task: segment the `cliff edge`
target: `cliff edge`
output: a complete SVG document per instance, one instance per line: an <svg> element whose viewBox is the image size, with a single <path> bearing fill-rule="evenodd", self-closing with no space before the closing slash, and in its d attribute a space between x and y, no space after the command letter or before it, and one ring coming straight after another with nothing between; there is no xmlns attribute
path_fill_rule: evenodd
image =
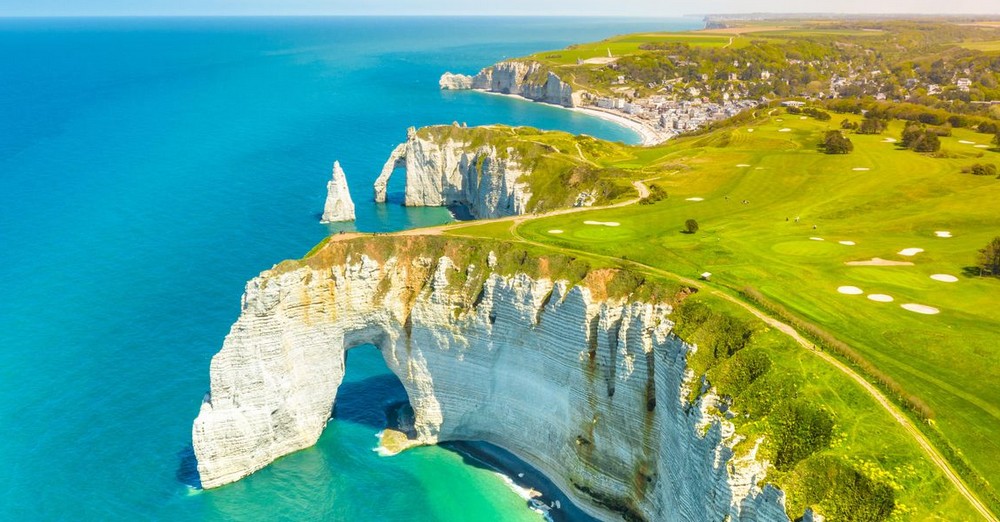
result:
<svg viewBox="0 0 1000 522"><path fill-rule="evenodd" d="M241 479L281 456L315 444L329 418L344 374L345 351L360 344L375 344L405 388L415 415L416 443L429 444L452 440L483 440L508 449L548 475L585 509L605 519L787 521L781 491L764 484L767 466L755 460L755 451L736 457L731 446L740 439L729 422L717 412L713 394L688 399L693 377L685 361L694 348L672 334L671 306L611 295L615 272L594 271L577 284L560 278L558 265L573 273L574 261L529 259L526 252L501 247L496 251L428 238L370 238L331 242L303 262L285 262L248 283L240 316L211 364L211 388L193 425L193 443L203 487L212 488ZM511 269L526 260L538 262L535 276Z"/></svg>
<svg viewBox="0 0 1000 522"><path fill-rule="evenodd" d="M505 61L483 69L474 76L463 75L446 72L440 78L439 85L442 90L457 90L474 89L503 94L518 95L531 100L569 107L575 107L573 88L540 63L533 61Z"/></svg>

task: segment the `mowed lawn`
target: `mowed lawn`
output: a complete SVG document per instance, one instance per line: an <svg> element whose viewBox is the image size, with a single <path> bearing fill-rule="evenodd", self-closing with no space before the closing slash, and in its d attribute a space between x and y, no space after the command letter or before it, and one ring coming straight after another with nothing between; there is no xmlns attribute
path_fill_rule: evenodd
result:
<svg viewBox="0 0 1000 522"><path fill-rule="evenodd" d="M941 141L950 158L935 158L900 149L886 138L898 138L903 124L894 121L889 132L879 136L850 135L856 150L848 155L824 155L816 149L824 131L838 127L843 115L825 123L782 114L760 122L698 138L687 138L657 149L636 149L636 156L619 163L652 165L642 175L663 177L654 181L670 194L663 202L533 220L519 227L518 234L532 241L626 258L690 277L711 271L713 284L738 289L749 286L838 336L933 408L940 428L994 486L1000 480L1000 373L1000 280L968 275L978 249L1000 233L1000 180L960 173L962 167L978 162L1000 163L1000 153L974 145L989 144L990 136L960 129ZM910 266L848 266L845 262L878 259L914 263ZM940 310L935 316L903 310L901 304L920 304ZM696 219L701 228L695 234L681 233L686 219ZM851 296L837 291L840 286L856 286L865 293ZM869 300L867 294L887 294L895 300L888 303ZM938 282L929 276L939 274L957 276L958 282ZM898 254L909 247L924 250L912 257ZM620 226L584 225L584 220L616 223ZM487 235L505 236L502 226ZM939 231L949 231L953 238L936 237Z"/></svg>

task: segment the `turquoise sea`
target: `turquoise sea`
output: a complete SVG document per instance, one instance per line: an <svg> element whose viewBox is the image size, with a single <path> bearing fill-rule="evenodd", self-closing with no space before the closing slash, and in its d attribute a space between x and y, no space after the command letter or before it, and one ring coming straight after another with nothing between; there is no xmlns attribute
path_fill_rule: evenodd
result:
<svg viewBox="0 0 1000 522"><path fill-rule="evenodd" d="M604 138L635 142L632 132L570 111L495 96L438 91L437 79L444 70L470 73L501 59L631 31L692 29L701 25L698 19L359 18L125 19L0 19L0 462L0 520L535 520L539 518L497 473L452 448L420 448L387 459L372 452L387 406L406 397L373 348L352 350L334 418L317 446L285 458L237 484L210 491L198 490L190 448L190 427L208 383L208 364L237 315L244 281L285 258L298 257L333 230L318 223L332 162L339 158L348 176L361 231L388 231L450 221L446 210L402 208L398 191L387 206L371 203L371 184L392 147L405 138L406 127L450 122L519 124L591 134ZM505 462L510 476L531 472L515 461Z"/></svg>

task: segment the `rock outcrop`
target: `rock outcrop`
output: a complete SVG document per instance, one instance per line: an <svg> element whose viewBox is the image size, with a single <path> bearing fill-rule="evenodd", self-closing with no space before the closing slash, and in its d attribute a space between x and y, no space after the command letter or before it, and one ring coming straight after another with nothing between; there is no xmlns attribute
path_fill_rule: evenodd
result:
<svg viewBox="0 0 1000 522"><path fill-rule="evenodd" d="M335 161L332 173L332 178L327 185L327 196L324 207L324 211L321 220L322 223L349 221L355 220L355 207L350 195L345 174L340 166L339 161Z"/></svg>
<svg viewBox="0 0 1000 522"><path fill-rule="evenodd" d="M439 81L440 88L444 90L474 89L497 93L519 95L531 100L570 107L575 106L572 87L558 77L555 73L548 71L539 62L505 61L483 69L475 77L447 72L442 75Z"/></svg>
<svg viewBox="0 0 1000 522"><path fill-rule="evenodd" d="M527 173L518 160L514 149L498 150L496 146L488 144L472 145L463 141L445 138L422 137L414 128L408 130L408 140L394 149L374 184L375 202L384 202L389 180L396 168L405 167L405 206L439 206L464 205L476 219L487 219L526 213L531 194L527 184L520 179Z"/></svg>
<svg viewBox="0 0 1000 522"><path fill-rule="evenodd" d="M415 415L416 438L425 445L450 440L484 440L505 448L540 469L587 510L604 519L786 521L782 492L762 484L766 468L750 454L736 458L731 448L738 439L731 424L715 412L711 393L692 403L686 398L693 378L685 359L694 348L673 335L669 306L602 298L588 287L519 274L497 274L497 255L468 259L459 267L448 257L393 254L381 262L363 252L376 248L370 243L344 247L336 259L278 267L247 283L240 316L211 364L211 388L193 425L193 443L203 487L212 488L241 479L281 456L315 444L329 418L344 373L345 351L360 344L375 344L404 386Z"/></svg>

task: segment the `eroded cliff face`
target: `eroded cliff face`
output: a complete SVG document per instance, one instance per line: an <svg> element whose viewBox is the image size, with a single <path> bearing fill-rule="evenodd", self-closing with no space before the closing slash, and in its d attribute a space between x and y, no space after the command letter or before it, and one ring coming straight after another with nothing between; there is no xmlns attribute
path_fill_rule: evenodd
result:
<svg viewBox="0 0 1000 522"><path fill-rule="evenodd" d="M447 72L439 80L440 89L447 90L477 89L495 93L519 95L531 100L571 107L575 106L572 87L550 71L544 70L543 66L537 62L505 61L483 69L475 77Z"/></svg>
<svg viewBox="0 0 1000 522"><path fill-rule="evenodd" d="M671 333L670 306L603 298L589 287L520 274L500 275L495 254L457 266L450 257L392 255L380 261L360 250L342 247L343 253L325 260L267 271L247 284L240 317L211 363L211 389L193 426L194 446L203 487L215 487L240 479L281 456L315 444L330 416L344 372L345 350L361 344L375 344L408 393L419 441L428 444L451 440L484 440L508 449L547 474L583 507L606 519L649 520L786 520L781 492L769 486L761 487L766 468L750 454L734 460L731 447L737 440L732 425L714 413L711 393L690 404L685 390L694 380L685 363L691 347Z"/></svg>
<svg viewBox="0 0 1000 522"><path fill-rule="evenodd" d="M384 202L389 180L396 168L405 167L405 206L432 206L465 205L476 219L485 219L524 214L531 196L527 184L518 180L527 172L520 164L513 149L500 151L491 144L474 145L448 138L443 140L422 138L412 127L408 132L407 141L394 149L374 184L375 202Z"/></svg>

